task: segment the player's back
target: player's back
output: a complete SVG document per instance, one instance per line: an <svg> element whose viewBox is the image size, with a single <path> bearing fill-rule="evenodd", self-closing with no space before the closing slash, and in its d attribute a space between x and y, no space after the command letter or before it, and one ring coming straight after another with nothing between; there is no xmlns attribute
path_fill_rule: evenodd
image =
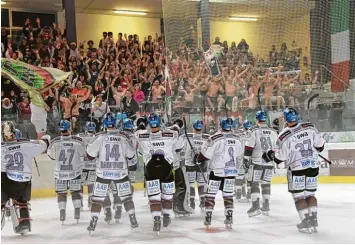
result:
<svg viewBox="0 0 355 245"><path fill-rule="evenodd" d="M253 148L251 157L254 164L268 165L272 165L273 163L271 162L267 163L262 159L262 155L270 150L274 150L276 147L277 136L278 136L276 131L272 128L269 127L265 124L258 124L253 127L249 130L247 140L246 138L245 146L248 146Z"/></svg>
<svg viewBox="0 0 355 245"><path fill-rule="evenodd" d="M70 180L75 178L79 176L84 166L82 159L85 153L85 148L83 140L79 137L70 135L68 136L59 136L53 139L49 145L47 153L49 157L56 161L56 165L54 174L55 178L63 180Z"/></svg>
<svg viewBox="0 0 355 245"><path fill-rule="evenodd" d="M301 123L293 127L288 127L283 130L279 135L278 140L279 153L282 159L287 161L287 164L291 166L292 170L300 170L310 168L318 168L318 161L317 163L318 156L318 152L315 148L323 147L324 143L323 139L320 135L318 131L312 123L306 123Z"/></svg>
<svg viewBox="0 0 355 245"><path fill-rule="evenodd" d="M183 138L184 140L185 159L185 163L190 166L194 165L193 163L193 159L195 152L196 154L200 153L201 150L204 143L209 139L210 135L206 134L200 134L192 133L188 133L187 136L189 139L193 148L193 151L191 148L185 135Z"/></svg>
<svg viewBox="0 0 355 245"><path fill-rule="evenodd" d="M6 172L9 179L20 182L30 181L32 177L32 162L33 158L40 154L46 149L47 145L43 141L31 140L15 140L17 141L6 142L2 142L1 147L2 151L1 156L1 171Z"/></svg>

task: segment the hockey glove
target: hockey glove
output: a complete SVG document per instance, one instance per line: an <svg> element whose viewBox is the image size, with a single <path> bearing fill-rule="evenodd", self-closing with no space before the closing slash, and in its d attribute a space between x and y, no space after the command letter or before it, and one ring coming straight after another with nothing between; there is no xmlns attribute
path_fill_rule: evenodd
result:
<svg viewBox="0 0 355 245"><path fill-rule="evenodd" d="M180 119L176 119L173 123L174 125L178 125L180 129L184 126L182 125L184 125L182 120Z"/></svg>
<svg viewBox="0 0 355 245"><path fill-rule="evenodd" d="M243 165L242 166L245 171L245 173L247 173L249 169L251 161L249 160L251 159L245 158L243 160Z"/></svg>
<svg viewBox="0 0 355 245"><path fill-rule="evenodd" d="M142 118L138 118L137 121L136 126L137 124L137 130L142 129L140 130L144 130L146 127L147 123L148 123L146 118L144 117L140 117Z"/></svg>
<svg viewBox="0 0 355 245"><path fill-rule="evenodd" d="M136 175L136 171L129 171L129 179L131 183L135 183L136 176L134 175Z"/></svg>
<svg viewBox="0 0 355 245"><path fill-rule="evenodd" d="M43 136L42 136L41 140L42 140L47 144L47 148L48 148L50 144L50 140L51 140L49 135L45 135Z"/></svg>
<svg viewBox="0 0 355 245"><path fill-rule="evenodd" d="M198 160L198 158L199 154L195 154L193 157L193 163L197 165L198 164L199 164L197 160Z"/></svg>
<svg viewBox="0 0 355 245"><path fill-rule="evenodd" d="M263 160L268 163L268 162L273 161L274 161L275 156L275 152L273 150L269 150L266 154L265 151L262 156Z"/></svg>

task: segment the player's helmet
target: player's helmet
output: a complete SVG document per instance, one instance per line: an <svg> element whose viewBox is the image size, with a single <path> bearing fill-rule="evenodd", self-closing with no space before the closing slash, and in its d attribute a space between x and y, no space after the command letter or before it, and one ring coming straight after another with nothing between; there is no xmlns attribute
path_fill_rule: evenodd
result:
<svg viewBox="0 0 355 245"><path fill-rule="evenodd" d="M261 110L259 111L257 111L256 116L256 120L258 120L260 122L265 122L267 119L267 115L265 111Z"/></svg>
<svg viewBox="0 0 355 245"><path fill-rule="evenodd" d="M61 132L70 130L71 124L68 120L61 120L59 123L59 131L61 131Z"/></svg>
<svg viewBox="0 0 355 245"><path fill-rule="evenodd" d="M13 123L8 121L3 121L1 125L2 125L2 136L4 140L13 139L17 138L16 137L16 134L14 125Z"/></svg>
<svg viewBox="0 0 355 245"><path fill-rule="evenodd" d="M148 123L151 128L161 127L160 126L161 122L161 118L157 115L155 113L151 113L148 118Z"/></svg>
<svg viewBox="0 0 355 245"><path fill-rule="evenodd" d="M290 123L294 122L298 122L299 115L297 111L293 108L289 107L291 108L286 108L283 112L283 116L286 122Z"/></svg>
<svg viewBox="0 0 355 245"><path fill-rule="evenodd" d="M193 128L198 131L202 130L204 126L202 121L198 119L196 119L193 124Z"/></svg>
<svg viewBox="0 0 355 245"><path fill-rule="evenodd" d="M85 126L86 126L86 132L93 133L97 132L96 131L96 124L94 122L90 121L88 122L87 122Z"/></svg>
<svg viewBox="0 0 355 245"><path fill-rule="evenodd" d="M133 121L131 119L125 118L127 119L123 119L123 129L126 130L133 130L134 128Z"/></svg>
<svg viewBox="0 0 355 245"><path fill-rule="evenodd" d="M225 131L229 131L232 130L233 122L233 120L231 118L223 117L221 118L220 119L220 125L221 129Z"/></svg>
<svg viewBox="0 0 355 245"><path fill-rule="evenodd" d="M22 133L19 129L15 129L15 134L16 140L18 140L22 138Z"/></svg>
<svg viewBox="0 0 355 245"><path fill-rule="evenodd" d="M111 128L115 128L116 126L116 118L114 114L110 112L109 112L104 115L104 116L102 125L104 129Z"/></svg>
<svg viewBox="0 0 355 245"><path fill-rule="evenodd" d="M243 124L244 129L248 130L249 129L253 126L252 122L248 120L245 120Z"/></svg>
<svg viewBox="0 0 355 245"><path fill-rule="evenodd" d="M237 129L239 126L239 122L238 118L237 118L233 120L233 129Z"/></svg>

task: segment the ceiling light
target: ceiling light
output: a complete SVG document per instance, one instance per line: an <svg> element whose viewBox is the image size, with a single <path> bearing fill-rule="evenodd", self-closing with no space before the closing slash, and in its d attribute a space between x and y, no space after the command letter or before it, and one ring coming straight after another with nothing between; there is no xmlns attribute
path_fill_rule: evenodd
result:
<svg viewBox="0 0 355 245"><path fill-rule="evenodd" d="M1 5L3 5L7 3L8 2L1 1Z"/></svg>
<svg viewBox="0 0 355 245"><path fill-rule="evenodd" d="M54 3L56 4L52 4L57 7L61 7L64 6L60 3Z"/></svg>
<svg viewBox="0 0 355 245"><path fill-rule="evenodd" d="M259 20L255 17L229 17L229 20L240 21L256 21Z"/></svg>
<svg viewBox="0 0 355 245"><path fill-rule="evenodd" d="M112 12L119 14L134 15L147 15L147 14L146 12L134 11L118 10L116 10Z"/></svg>

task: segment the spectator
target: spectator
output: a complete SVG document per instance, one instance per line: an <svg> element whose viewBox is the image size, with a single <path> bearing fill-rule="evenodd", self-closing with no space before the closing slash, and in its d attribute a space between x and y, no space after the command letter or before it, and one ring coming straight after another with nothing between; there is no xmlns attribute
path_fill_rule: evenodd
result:
<svg viewBox="0 0 355 245"><path fill-rule="evenodd" d="M92 105L91 110L92 115L93 119L96 124L97 133L99 131L100 131L102 123L102 117L103 117L105 113L110 112L110 109L105 101L104 103L101 95L98 96L94 97L91 102Z"/></svg>
<svg viewBox="0 0 355 245"><path fill-rule="evenodd" d="M31 113L30 102L28 97L24 97L22 101L18 104L19 111L19 115L18 115L20 120L25 120L29 121L31 117Z"/></svg>
<svg viewBox="0 0 355 245"><path fill-rule="evenodd" d="M134 85L133 96L133 98L138 104L144 101L145 99L144 93L143 92L140 88L140 83L139 85L138 83Z"/></svg>
<svg viewBox="0 0 355 245"><path fill-rule="evenodd" d="M132 98L132 92L129 90L127 90L125 94L125 96L122 100L122 111L126 112L128 117L134 120L136 119L136 116L139 111L139 106L137 102Z"/></svg>
<svg viewBox="0 0 355 245"><path fill-rule="evenodd" d="M341 96L337 96L335 102L332 103L332 109L330 113L331 125L332 130L337 131L337 130L341 131L343 128L343 120L342 116L345 105L341 98Z"/></svg>
<svg viewBox="0 0 355 245"><path fill-rule="evenodd" d="M6 98L2 100L1 113L1 120L4 121L14 121L15 119L15 114L16 112L15 107L12 103L8 98Z"/></svg>
<svg viewBox="0 0 355 245"><path fill-rule="evenodd" d="M41 31L40 18L38 18L36 19L37 27L38 27L36 31L33 28L33 24L32 26L31 22L29 18L27 18L25 24L23 28L23 33L27 40L28 40L29 44L34 44L36 43L36 39L39 34Z"/></svg>

